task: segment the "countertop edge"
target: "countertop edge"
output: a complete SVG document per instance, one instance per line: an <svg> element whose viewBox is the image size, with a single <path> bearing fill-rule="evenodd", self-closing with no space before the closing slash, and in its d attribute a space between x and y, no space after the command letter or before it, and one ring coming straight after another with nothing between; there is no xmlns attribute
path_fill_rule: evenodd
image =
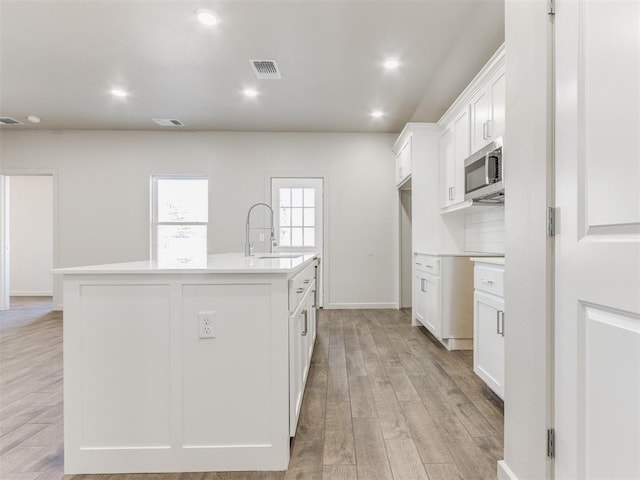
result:
<svg viewBox="0 0 640 480"><path fill-rule="evenodd" d="M311 255L300 263L292 267L264 268L255 267L253 268L241 267L219 268L220 267L202 268L132 268L127 266L138 262L116 263L110 264L60 268L54 269L51 272L57 275L167 275L192 275L215 274L238 274L251 275L264 274L287 275L295 274L306 267L313 261L318 258L318 254L307 253L304 255ZM114 268L107 268L112 264Z"/></svg>

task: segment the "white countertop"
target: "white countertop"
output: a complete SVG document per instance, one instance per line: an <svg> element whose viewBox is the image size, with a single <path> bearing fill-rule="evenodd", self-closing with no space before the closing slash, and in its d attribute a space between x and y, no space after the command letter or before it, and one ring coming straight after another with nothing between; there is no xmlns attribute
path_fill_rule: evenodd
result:
<svg viewBox="0 0 640 480"><path fill-rule="evenodd" d="M279 258L259 258L271 255L267 253L258 253L250 257L245 257L243 253L231 253L210 255L201 261L196 260L176 261L160 263L155 260L150 260L122 263L74 267L56 269L52 272L59 274L134 274L165 273L178 274L211 273L237 274L244 273L291 273L300 269L316 257L317 253L308 253L283 252L274 254L284 256ZM294 258L284 258L285 255L299 255Z"/></svg>
<svg viewBox="0 0 640 480"><path fill-rule="evenodd" d="M468 252L460 252L452 253L442 252L436 253L424 251L413 251L414 255L417 254L434 256L441 257L469 257L504 258L499 255L501 254L495 253Z"/></svg>
<svg viewBox="0 0 640 480"><path fill-rule="evenodd" d="M475 256L477 257L471 257L470 260L474 262L479 262L489 264L501 265L505 265L505 257L479 257Z"/></svg>

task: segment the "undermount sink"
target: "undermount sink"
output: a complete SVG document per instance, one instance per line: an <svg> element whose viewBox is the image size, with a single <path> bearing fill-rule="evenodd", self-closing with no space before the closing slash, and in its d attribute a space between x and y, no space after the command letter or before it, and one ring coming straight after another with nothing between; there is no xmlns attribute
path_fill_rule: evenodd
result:
<svg viewBox="0 0 640 480"><path fill-rule="evenodd" d="M300 254L268 254L270 255L266 255L258 257L260 259L268 259L287 258L297 258L303 256Z"/></svg>

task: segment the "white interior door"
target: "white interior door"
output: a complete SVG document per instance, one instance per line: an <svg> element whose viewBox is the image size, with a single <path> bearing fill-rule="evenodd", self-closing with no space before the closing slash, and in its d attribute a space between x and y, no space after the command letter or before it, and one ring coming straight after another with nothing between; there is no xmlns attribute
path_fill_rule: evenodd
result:
<svg viewBox="0 0 640 480"><path fill-rule="evenodd" d="M323 306L325 252L324 247L324 209L323 178L271 178L271 202L274 212L274 223L279 251L304 252L318 252L320 257L320 263L318 275L318 305Z"/></svg>
<svg viewBox="0 0 640 480"><path fill-rule="evenodd" d="M558 0L556 8L556 199L559 220L556 239L555 396L556 452L555 479L640 479L640 2L633 0Z"/></svg>

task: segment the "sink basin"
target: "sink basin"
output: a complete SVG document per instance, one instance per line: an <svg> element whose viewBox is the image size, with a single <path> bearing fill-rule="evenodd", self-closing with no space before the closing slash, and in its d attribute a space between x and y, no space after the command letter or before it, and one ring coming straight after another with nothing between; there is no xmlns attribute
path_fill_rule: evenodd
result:
<svg viewBox="0 0 640 480"><path fill-rule="evenodd" d="M297 258L303 256L300 254L269 254L271 255L266 255L258 257L260 259L268 259L287 258Z"/></svg>

